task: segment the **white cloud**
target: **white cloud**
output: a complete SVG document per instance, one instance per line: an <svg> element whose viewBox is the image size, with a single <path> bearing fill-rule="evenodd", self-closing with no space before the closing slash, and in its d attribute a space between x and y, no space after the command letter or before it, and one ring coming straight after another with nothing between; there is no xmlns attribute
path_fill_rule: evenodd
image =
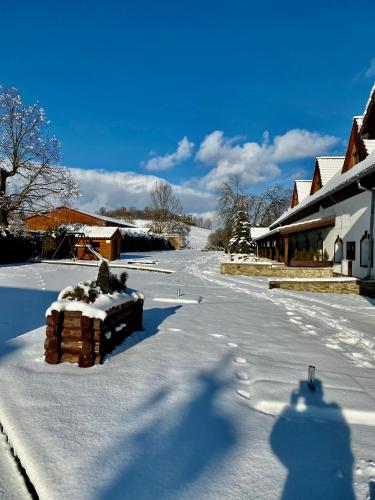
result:
<svg viewBox="0 0 375 500"><path fill-rule="evenodd" d="M205 137L199 148L196 159L209 166L214 167L197 183L203 188L210 190L215 190L225 181L234 175L239 175L245 185L263 182L274 178L282 172L279 163L315 156L327 151L339 140L335 137L298 129L287 131L284 135L274 137L273 143L269 143L269 134L265 132L262 143L252 142L247 142L240 144L235 144L239 138L226 138L222 131L215 131Z"/></svg>
<svg viewBox="0 0 375 500"><path fill-rule="evenodd" d="M311 132L299 129L294 129L285 133L284 135L275 137L273 146L269 147L274 149L273 154L273 159L278 162L282 162L306 158L320 154L327 151L340 140L334 136L322 135L316 132Z"/></svg>
<svg viewBox="0 0 375 500"><path fill-rule="evenodd" d="M153 175L145 175L132 172L113 172L89 169L70 168L71 171L78 183L81 192L81 196L74 204L87 211L96 211L102 206L108 209L124 206L134 206L138 208L143 208L151 203L149 194L156 180L161 179ZM214 210L216 202L213 194L201 190L179 185L172 185L174 192L181 202L184 208L188 212L205 212L208 210Z"/></svg>
<svg viewBox="0 0 375 500"><path fill-rule="evenodd" d="M142 162L142 164L147 170L151 171L162 170L166 170L171 168L187 159L191 157L194 146L194 143L189 141L185 135L178 143L177 150L173 153L168 154L164 156L156 156L147 161L146 163Z"/></svg>
<svg viewBox="0 0 375 500"><path fill-rule="evenodd" d="M370 63L369 67L365 70L364 75L367 79L368 78L375 76L375 58L372 58L370 62Z"/></svg>

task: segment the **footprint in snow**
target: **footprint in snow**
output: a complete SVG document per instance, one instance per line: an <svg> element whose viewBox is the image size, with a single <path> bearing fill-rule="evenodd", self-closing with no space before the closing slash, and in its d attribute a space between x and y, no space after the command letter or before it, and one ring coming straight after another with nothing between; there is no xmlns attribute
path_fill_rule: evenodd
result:
<svg viewBox="0 0 375 500"><path fill-rule="evenodd" d="M236 375L237 378L242 381L247 381L249 378L248 374L245 372L237 372Z"/></svg>
<svg viewBox="0 0 375 500"><path fill-rule="evenodd" d="M230 342L226 344L229 346L232 347L238 347L238 344L231 342Z"/></svg>
<svg viewBox="0 0 375 500"><path fill-rule="evenodd" d="M239 364L246 364L247 362L248 361L244 358L240 357L236 357L235 360L236 363Z"/></svg>
<svg viewBox="0 0 375 500"><path fill-rule="evenodd" d="M251 397L250 393L244 390L240 389L236 391L238 395L239 395L244 398L248 399L252 398Z"/></svg>

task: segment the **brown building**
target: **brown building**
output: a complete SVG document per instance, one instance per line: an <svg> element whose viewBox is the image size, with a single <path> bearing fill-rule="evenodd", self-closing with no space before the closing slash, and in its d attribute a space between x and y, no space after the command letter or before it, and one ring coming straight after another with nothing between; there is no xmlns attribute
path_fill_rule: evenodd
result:
<svg viewBox="0 0 375 500"><path fill-rule="evenodd" d="M89 260L91 259L98 260L99 256L94 254L96 252L106 259L109 260L115 260L120 257L122 240L122 235L118 227L86 226L79 230L85 235L85 239L77 238L76 249L76 256L78 260Z"/></svg>
<svg viewBox="0 0 375 500"><path fill-rule="evenodd" d="M65 207L58 207L50 211L37 215L30 216L26 220L27 227L31 230L44 231L52 227L69 224L81 224L97 226L106 226L127 228L136 227L132 224L125 221L95 214L73 208Z"/></svg>

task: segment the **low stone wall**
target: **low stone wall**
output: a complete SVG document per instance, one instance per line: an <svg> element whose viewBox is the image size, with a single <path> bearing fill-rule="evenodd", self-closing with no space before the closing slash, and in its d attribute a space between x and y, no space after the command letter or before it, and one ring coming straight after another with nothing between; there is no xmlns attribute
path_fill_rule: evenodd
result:
<svg viewBox="0 0 375 500"><path fill-rule="evenodd" d="M296 291L344 294L360 294L360 280L346 281L339 281L335 282L331 281L307 281L269 280L269 289L277 288Z"/></svg>
<svg viewBox="0 0 375 500"><path fill-rule="evenodd" d="M47 363L54 364L65 362L78 363L80 367L88 367L102 363L104 356L110 352L134 331L142 330L143 300L140 299L134 302L130 301L115 307L107 311L107 316L104 321L100 319L84 316L81 311L62 311L52 310L46 319L46 337L44 345L45 351L45 359Z"/></svg>
<svg viewBox="0 0 375 500"><path fill-rule="evenodd" d="M296 268L285 266L284 264L256 263L223 262L220 266L221 274L251 276L282 277L288 277L292 278L297 277L333 277L333 269L330 267L294 267Z"/></svg>

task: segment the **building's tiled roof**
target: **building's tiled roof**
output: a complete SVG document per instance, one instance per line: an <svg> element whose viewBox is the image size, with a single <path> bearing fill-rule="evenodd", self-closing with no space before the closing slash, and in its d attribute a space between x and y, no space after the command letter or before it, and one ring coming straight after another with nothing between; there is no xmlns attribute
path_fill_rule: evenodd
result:
<svg viewBox="0 0 375 500"><path fill-rule="evenodd" d="M337 172L341 171L344 162L345 156L322 156L316 158L320 174L321 181L323 187Z"/></svg>
<svg viewBox="0 0 375 500"><path fill-rule="evenodd" d="M296 180L295 183L297 191L298 199L299 204L304 198L310 194L311 187L312 181L310 180Z"/></svg>
<svg viewBox="0 0 375 500"><path fill-rule="evenodd" d="M303 209L334 193L356 179L360 179L370 173L375 171L375 152L374 152L362 161L358 163L345 173L337 172L322 188L306 198L299 204L295 207L284 212L275 222L270 225L271 229L281 224L292 216L296 214Z"/></svg>

